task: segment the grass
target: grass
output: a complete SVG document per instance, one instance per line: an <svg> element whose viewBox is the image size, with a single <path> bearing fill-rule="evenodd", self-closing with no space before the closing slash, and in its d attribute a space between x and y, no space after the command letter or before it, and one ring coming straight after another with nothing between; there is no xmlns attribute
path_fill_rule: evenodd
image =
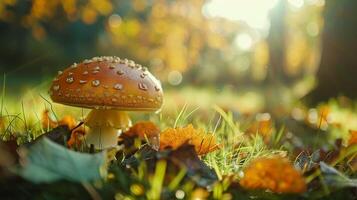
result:
<svg viewBox="0 0 357 200"><path fill-rule="evenodd" d="M319 137L324 134L331 144L338 138L343 138L344 145L348 139L348 130L357 128L356 119L357 119L355 102L346 106L335 100L313 109L318 110L323 106L327 106L335 119L328 122L327 130L321 130L322 118L315 124L303 123L314 128L311 133L316 136L308 136L295 132L285 123L278 123L279 119L272 115L272 123L268 142L260 130L260 125L253 131L249 129L257 122L256 114L263 110L260 95L251 93L248 95L252 100L243 95L242 100L228 91L223 92L225 97L218 97L217 106L213 92L209 91L189 89L183 89L182 95L187 97L177 98L177 92L168 91L166 104L161 114L153 114L131 113L135 121L150 120L163 130L169 127L181 127L191 123L197 128L201 128L214 135L221 146L220 150L212 152L201 158L205 164L215 171L219 181L206 188L199 187L191 180L186 177L188 168L183 168L172 172L170 162L164 159L156 161L153 170L150 170L150 163L141 161L137 169L127 169L121 166L122 160L117 160L109 165L108 178L92 183L83 183L79 185L75 183L67 183L68 191L62 187L65 182L59 182L47 185L37 191L40 198L44 195L50 199L63 199L77 197L81 198L83 194L72 192L77 188L85 191L89 198L96 199L112 199L113 195L117 199L164 199L181 198L189 199L196 197L215 199L247 199L254 197L265 199L306 198L327 198L344 195L338 192L342 190L330 190L324 183L320 189L300 195L292 196L261 191L245 191L240 187L234 186L242 176L245 168L256 158L277 156L288 157L293 163L297 162L294 143L301 141L299 137ZM16 136L18 143L25 143L33 140L45 132L49 131L50 127L43 127L41 117L43 110L50 110L52 117L57 120L68 114L80 121L87 114L89 110L52 104L44 92L29 91L20 101L17 97L6 96L4 78L1 102L1 119L0 123L2 130L1 135L2 141L10 140L12 136ZM339 166L357 152L356 147L346 148L330 165ZM316 170L306 176L307 183L314 184L318 176L323 181L320 170ZM312 109L297 105L288 105L288 110L299 109L307 114L307 118ZM204 96L206 101L202 105L188 99L197 99L196 96ZM253 108L251 110L237 106L226 106L235 104L236 101ZM346 167L343 172L352 177L357 175ZM20 185L26 191L31 191L30 186ZM306 148L313 147L308 144L304 144ZM287 118L290 113L283 113Z"/></svg>

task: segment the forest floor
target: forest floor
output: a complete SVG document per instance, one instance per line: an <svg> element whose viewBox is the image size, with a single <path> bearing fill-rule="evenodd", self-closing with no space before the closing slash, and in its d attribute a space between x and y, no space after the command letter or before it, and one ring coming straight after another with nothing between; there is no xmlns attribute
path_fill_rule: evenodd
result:
<svg viewBox="0 0 357 200"><path fill-rule="evenodd" d="M248 89L237 92L230 88L216 89L198 89L186 87L178 91L170 90L165 93L165 103L161 113L130 113L134 125L119 136L117 147L101 151L90 148L86 145L84 136L86 131L81 123L89 110L56 104L52 104L46 93L33 90L18 97L2 92L0 127L2 139L0 146L0 191L1 199L167 199L357 199L357 103L344 97L330 100L315 107L309 107L300 102L286 90L270 90Z"/></svg>

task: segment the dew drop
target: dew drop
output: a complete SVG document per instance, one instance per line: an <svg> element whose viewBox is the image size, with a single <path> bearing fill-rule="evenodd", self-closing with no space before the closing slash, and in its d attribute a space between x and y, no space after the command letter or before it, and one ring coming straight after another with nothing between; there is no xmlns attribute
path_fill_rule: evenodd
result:
<svg viewBox="0 0 357 200"><path fill-rule="evenodd" d="M84 84L88 82L85 80L80 80L79 82L80 84Z"/></svg>
<svg viewBox="0 0 357 200"><path fill-rule="evenodd" d="M87 75L89 72L88 71L84 71L83 74L83 75Z"/></svg>
<svg viewBox="0 0 357 200"><path fill-rule="evenodd" d="M58 71L58 75L62 75L64 73L62 71Z"/></svg>

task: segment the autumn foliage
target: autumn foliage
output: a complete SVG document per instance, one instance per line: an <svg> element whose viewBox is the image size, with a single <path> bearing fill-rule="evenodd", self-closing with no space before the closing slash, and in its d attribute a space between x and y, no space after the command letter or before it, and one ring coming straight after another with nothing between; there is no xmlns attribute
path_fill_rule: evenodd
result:
<svg viewBox="0 0 357 200"><path fill-rule="evenodd" d="M75 127L77 124L77 122L72 116L68 115L64 116L61 120L56 121L50 118L48 109L47 111L46 109L42 114L42 127L46 129L47 128L51 128L51 129L61 125L66 125L71 129L75 128Z"/></svg>
<svg viewBox="0 0 357 200"><path fill-rule="evenodd" d="M191 124L183 128L169 128L162 132L160 136L160 148L161 150L169 148L176 149L183 145L187 143L193 145L198 155L203 155L218 149L219 147L213 134L209 134L205 133L202 129L195 129Z"/></svg>
<svg viewBox="0 0 357 200"><path fill-rule="evenodd" d="M240 181L241 186L247 189L256 189L269 190L273 192L280 193L302 193L306 191L306 186L305 181L300 172L295 169L287 159L279 157L274 157L272 158L259 158L255 160L246 168L244 172L244 177Z"/></svg>
<svg viewBox="0 0 357 200"><path fill-rule="evenodd" d="M357 131L355 130L350 130L350 136L348 141L348 145L352 145L357 144Z"/></svg>
<svg viewBox="0 0 357 200"><path fill-rule="evenodd" d="M125 135L131 137L138 137L141 139L149 138L158 136L160 132L160 130L154 123L147 121L141 121L143 122L139 122L133 125L128 131L124 132Z"/></svg>
<svg viewBox="0 0 357 200"><path fill-rule="evenodd" d="M64 116L61 120L57 121L54 120L50 118L48 109L47 111L46 109L42 114L42 127L45 128L50 128L52 129L62 125L67 125L70 130L74 129L77 125L78 123L75 119L75 118L69 115ZM85 134L85 130L84 127L79 127L72 131L71 136L67 142L67 145L71 148L75 146L80 146L83 140Z"/></svg>

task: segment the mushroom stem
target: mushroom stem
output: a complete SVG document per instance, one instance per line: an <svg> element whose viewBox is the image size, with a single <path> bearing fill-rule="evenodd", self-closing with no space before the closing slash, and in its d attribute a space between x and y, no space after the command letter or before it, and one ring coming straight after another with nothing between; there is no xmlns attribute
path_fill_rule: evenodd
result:
<svg viewBox="0 0 357 200"><path fill-rule="evenodd" d="M119 136L121 130L110 127L87 127L86 132L87 132L86 137L86 141L87 145L89 145L93 144L96 149L104 149L116 146L118 142L118 134Z"/></svg>
<svg viewBox="0 0 357 200"><path fill-rule="evenodd" d="M94 109L88 115L85 121L85 125L87 126L86 142L88 145L92 144L98 149L103 149L111 147L116 146L118 141L118 135L124 130L128 129L131 125L131 121L127 113L123 111Z"/></svg>

